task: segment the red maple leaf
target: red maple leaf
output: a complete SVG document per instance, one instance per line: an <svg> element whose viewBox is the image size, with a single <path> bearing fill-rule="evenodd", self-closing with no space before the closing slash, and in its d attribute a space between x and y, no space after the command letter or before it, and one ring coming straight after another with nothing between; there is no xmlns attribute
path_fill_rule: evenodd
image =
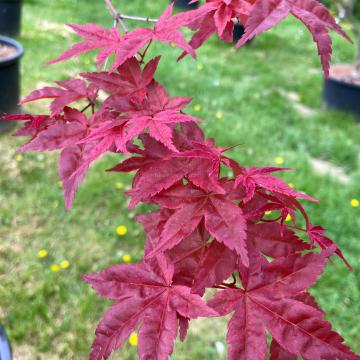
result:
<svg viewBox="0 0 360 360"><path fill-rule="evenodd" d="M114 98L110 100L106 105L107 109L112 109L123 114L114 122L114 126L118 126L118 121L124 122L124 129L126 134L124 138L125 143L132 140L141 134L147 129L150 136L160 142L168 148L176 152L177 150L173 143L173 130L178 123L189 122L200 122L201 120L195 117L179 112L188 105L191 99L183 97L176 97L170 98L162 86L153 80L147 88L148 92L147 96L141 104L136 104L125 98L121 101ZM102 137L101 130L97 130L96 134L91 134L91 138L98 137Z"/></svg>
<svg viewBox="0 0 360 360"><path fill-rule="evenodd" d="M48 126L53 122L57 120L56 117L51 117L48 115L43 115L21 114L7 114L1 117L0 116L0 121L25 121L23 127L16 131L13 135L16 136L29 136L34 137L41 131Z"/></svg>
<svg viewBox="0 0 360 360"><path fill-rule="evenodd" d="M335 253L340 257L349 269L352 270L352 268L348 261L345 258L342 252L335 244L335 242L331 239L325 236L325 231L326 231L323 227L319 226L315 226L311 224L309 224L307 229L307 233L310 239L311 244L312 246L315 242L319 245L321 249L327 249L331 247L336 246L336 247Z"/></svg>
<svg viewBox="0 0 360 360"><path fill-rule="evenodd" d="M257 0L254 4L248 19L245 25L246 30L244 36L238 41L237 48L243 45L249 40L263 32L268 30L273 27L290 14L301 20L311 33L317 45L319 56L320 54L323 69L326 77L329 75L329 65L332 52L331 43L331 39L329 35L329 29L333 30L351 42L349 37L336 22L325 6L316 0Z"/></svg>
<svg viewBox="0 0 360 360"><path fill-rule="evenodd" d="M323 312L296 297L316 282L326 263L326 259L334 249L321 254L308 254L304 256L294 254L284 258L275 259L271 264L256 257L251 258L250 266L246 274L242 274L243 289L228 289L218 292L209 303L218 313L223 315L235 310L234 314L228 325L227 341L229 345L228 359L265 359L266 351L266 329L270 332L272 336L286 352L301 356L306 359L359 359L348 347L343 344L343 339L331 329L330 325L324 318Z"/></svg>
<svg viewBox="0 0 360 360"><path fill-rule="evenodd" d="M52 115L60 114L66 106L73 102L77 101L81 99L88 99L93 102L97 96L96 88L93 85L87 86L84 80L78 79L72 79L64 81L58 81L55 83L62 87L61 88L51 87L44 87L40 89L33 91L21 101L21 105L22 104L42 99L54 99L50 106L51 111Z"/></svg>
<svg viewBox="0 0 360 360"><path fill-rule="evenodd" d="M298 358L298 356L290 353L279 345L279 343L274 339L273 338L271 343L270 350L270 360L297 360Z"/></svg>
<svg viewBox="0 0 360 360"><path fill-rule="evenodd" d="M201 261L204 256L209 245L208 241L210 236L203 226L199 226L196 230L176 246L170 250L166 252L174 264L174 279L177 283L192 287L194 280L194 274L197 274L200 266ZM161 233L166 222L173 212L173 211L167 209L163 209L158 211L153 212L143 215L137 217L137 221L143 224L147 237L144 254L146 256L157 246Z"/></svg>
<svg viewBox="0 0 360 360"><path fill-rule="evenodd" d="M147 262L143 262L137 265L115 265L96 274L83 276L83 278L92 285L99 295L107 298L115 302L105 314L96 331L96 337L92 347L91 360L107 359L113 351L121 346L135 329L140 325L138 351L141 359L167 359L173 350L173 343L177 335L178 325L182 328L181 333L183 339L186 332L184 328L184 319L192 319L202 316L215 316L216 312L207 306L200 296L192 293L190 287L176 284L173 280L174 268L172 264L166 257L162 255Z"/></svg>
<svg viewBox="0 0 360 360"><path fill-rule="evenodd" d="M194 275L193 292L203 296L206 288L210 288L216 285L220 285L224 281L228 279L235 269L238 257L235 252L226 247L225 245L214 240L205 250Z"/></svg>
<svg viewBox="0 0 360 360"><path fill-rule="evenodd" d="M231 42L233 39L234 19L238 19L245 21L248 17L252 8L252 4L255 0L209 0L197 9L192 11L173 16L178 21L177 22L196 31L189 43L193 49L198 49L211 35L215 33L224 41ZM181 58L186 55L185 51L180 57Z"/></svg>
<svg viewBox="0 0 360 360"><path fill-rule="evenodd" d="M202 222L189 237L187 237L176 246L166 252L171 259L174 265L174 278L178 283L192 287L192 291L200 295L204 294L205 288L217 285L228 279L234 270L238 257L234 252L222 244L216 241L209 242L209 235ZM145 232L147 233L147 242L145 246L145 257L157 246L161 233L168 219L174 213L170 210L165 209L136 217L138 221L143 224Z"/></svg>
<svg viewBox="0 0 360 360"><path fill-rule="evenodd" d="M246 196L244 200L246 202L251 199L254 195L257 188L260 188L268 190L272 192L278 193L292 197L296 197L316 202L317 200L303 193L293 190L284 180L268 175L274 172L293 170L289 168L283 168L269 167L261 168L253 167L251 168L242 168L239 170L239 174L237 174L234 186L242 185L245 189L246 193Z"/></svg>
<svg viewBox="0 0 360 360"><path fill-rule="evenodd" d="M270 257L275 258L287 256L293 253L305 250L309 250L311 246L298 237L295 232L289 229L285 224L281 225L276 222L266 222L264 223L252 224L248 222L247 231L247 239L263 254Z"/></svg>
<svg viewBox="0 0 360 360"><path fill-rule="evenodd" d="M97 146L96 142L84 144L79 144L79 141L87 136L92 126L96 126L97 123L102 121L102 115L97 113L88 118L82 113L74 109L65 108L65 118L79 125L79 131L76 137L73 138L71 143L61 145L62 150L60 155L59 164L59 176L62 182L62 187L64 194L66 208L70 209L76 191L79 185L83 180L86 172L91 162L89 160Z"/></svg>
<svg viewBox="0 0 360 360"><path fill-rule="evenodd" d="M185 177L194 184L205 190L219 192L224 191L220 185L218 179L221 163L227 160L221 156L222 149L210 148L208 145L189 141L188 145L193 147L181 152L175 152L170 150L147 134L139 136L144 145L144 150L140 151L138 156L131 157L113 168L109 171L114 171L129 172L134 170L138 170L133 181L133 188L127 193L132 196L131 206L135 205L140 201L147 200L161 191L166 189L173 185Z"/></svg>
<svg viewBox="0 0 360 360"><path fill-rule="evenodd" d="M158 253L174 247L193 232L202 220L206 229L217 241L222 243L239 255L243 264L248 265L248 260L245 242L246 236L245 232L246 224L240 207L231 200L231 193L221 194L204 191L190 184L185 185L179 183L153 197L150 201L168 209L175 209L174 213L168 219L161 234L159 242L156 247L148 256L152 256Z"/></svg>
<svg viewBox="0 0 360 360"><path fill-rule="evenodd" d="M116 98L128 97L132 101L136 103L142 103L142 102L147 94L147 87L152 81L160 59L160 55L146 64L146 65L142 71L139 61L134 57L128 60L117 69L117 72L110 73L106 72L102 72L82 73L81 76L92 83L98 88L103 90L111 94L111 99Z"/></svg>
<svg viewBox="0 0 360 360"><path fill-rule="evenodd" d="M77 35L84 38L85 40L75 44L68 50L63 53L58 57L48 62L48 64L54 64L93 50L102 49L100 53L96 56L98 64L100 67L111 54L115 54L115 56L119 56L120 46L125 40L120 34L119 30L116 28L107 29L95 24L85 24L81 25L71 24L67 24ZM128 57L130 58L136 54L136 52ZM124 61L126 61L125 57Z"/></svg>
<svg viewBox="0 0 360 360"><path fill-rule="evenodd" d="M92 24L76 25L72 24L68 24L77 34L86 39L74 45L58 57L50 61L48 64L53 64L96 49L101 49L97 56L97 61L99 67L114 53L115 59L111 67L110 72L114 71L128 59L133 57L147 44L152 41L157 41L174 44L195 58L195 53L192 47L186 41L184 37L178 28L181 24L176 25L171 16L173 5L171 4L163 13L157 22L153 29L147 28L138 28L122 36L117 28L105 29L100 26Z"/></svg>
<svg viewBox="0 0 360 360"><path fill-rule="evenodd" d="M65 148L76 144L81 139L86 136L88 127L87 126L87 119L84 114L72 108L66 107L64 110L64 116L59 118L37 133L29 142L18 149L19 152L38 151L51 151Z"/></svg>
<svg viewBox="0 0 360 360"><path fill-rule="evenodd" d="M296 211L299 211L308 225L309 219L307 214L304 209L300 203L295 197L286 195L281 193L276 193L272 194L267 191L262 191L260 190L256 193L265 200L269 201L261 206L256 207L251 211L246 214L247 218L262 216L267 211L275 211L279 210L280 214L278 218L271 220L276 222L279 218L282 226L289 215L296 226L297 220ZM313 201L317 201L315 198Z"/></svg>

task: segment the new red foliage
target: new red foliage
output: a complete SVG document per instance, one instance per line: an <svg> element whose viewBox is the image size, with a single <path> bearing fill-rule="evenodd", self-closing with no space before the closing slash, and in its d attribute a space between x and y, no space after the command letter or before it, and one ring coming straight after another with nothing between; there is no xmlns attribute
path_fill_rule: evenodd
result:
<svg viewBox="0 0 360 360"><path fill-rule="evenodd" d="M137 265L115 265L97 274L91 275L84 275L84 279L92 285L99 295L115 301L98 326L92 352L90 356L92 360L107 358L111 352L121 346L135 329L141 324L139 334L139 353L141 359L167 359L173 350L173 343L177 335L177 329L184 319L192 319L202 316L214 316L218 314L206 304L199 295L192 294L190 287L177 284L174 280L174 264L164 255L160 255L150 261L144 261Z"/></svg>
<svg viewBox="0 0 360 360"><path fill-rule="evenodd" d="M231 148L218 148L213 139L207 139L197 123L202 120L186 114L184 110L192 99L181 97L169 97L164 87L154 79L160 56L144 64L147 51L152 41L172 43L194 57L196 49L215 31L224 41L231 41L234 23L241 22L247 30L239 45L275 25L290 13L300 19L308 28L317 44L326 76L331 52L330 28L347 37L323 5L314 0L209 0L196 10L171 16L173 6L167 7L154 28L139 28L122 34L118 28L105 29L95 24L69 25L83 39L50 63L62 61L92 50L99 50L97 61L101 67L112 54L114 59L110 70L81 74L82 78L58 82L59 87L47 87L33 91L22 103L42 99L54 99L50 106L50 115L8 115L3 119L25 121L24 126L14 135L31 137L19 151L45 151L60 150L59 174L63 184L66 207L70 208L75 192L91 163L106 152L126 153L128 157L109 171L136 172L131 190L126 193L131 197L130 208L141 202L159 206L158 210L137 217L147 235L143 259L138 265L115 265L94 275L85 275L84 279L92 285L98 294L114 302L98 325L90 359L107 359L113 351L121 346L133 331L139 328L139 355L141 359L167 359L173 351L173 343L179 330L180 340L185 340L191 318L219 316L235 311L228 327L229 359L265 359L267 349L266 330L272 335L270 359L294 360L300 355L305 359L358 359L324 319L324 314L307 290L317 281L328 259L334 252L350 267L343 254L321 227L313 225L299 200L318 201L292 188L272 173L291 169L268 167L244 167L223 153ZM197 31L188 44L180 31L183 26ZM202 298L207 289L221 289L207 305ZM97 100L100 91L104 91L106 98L102 104ZM298 215L303 217L304 229L298 225ZM319 255L313 251L317 243L322 251ZM289 214L292 219L292 226L284 222ZM223 168L234 175L221 176ZM80 106L68 106L80 100ZM269 217L264 216L269 210L273 214ZM114 14L118 23L120 15Z"/></svg>

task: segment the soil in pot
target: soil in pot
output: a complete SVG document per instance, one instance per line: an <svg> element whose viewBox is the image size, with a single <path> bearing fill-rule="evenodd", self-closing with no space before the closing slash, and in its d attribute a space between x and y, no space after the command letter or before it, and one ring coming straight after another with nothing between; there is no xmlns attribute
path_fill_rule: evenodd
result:
<svg viewBox="0 0 360 360"><path fill-rule="evenodd" d="M330 77L331 77L340 81L351 84L355 85L360 86L360 69L356 69L353 65L347 64L339 64L341 65L336 65L331 67L330 70Z"/></svg>
<svg viewBox="0 0 360 360"><path fill-rule="evenodd" d="M0 36L0 115L20 112L20 107L18 106L20 91L19 60L23 53L23 49L19 43L7 37ZM0 121L0 134L9 129L15 123L12 121Z"/></svg>
<svg viewBox="0 0 360 360"><path fill-rule="evenodd" d="M16 54L17 50L14 46L9 45L0 42L0 62L9 58L10 58Z"/></svg>
<svg viewBox="0 0 360 360"><path fill-rule="evenodd" d="M331 66L329 79L325 80L323 95L323 99L326 106L330 108L352 112L360 116L360 71L356 69L353 65L347 64Z"/></svg>

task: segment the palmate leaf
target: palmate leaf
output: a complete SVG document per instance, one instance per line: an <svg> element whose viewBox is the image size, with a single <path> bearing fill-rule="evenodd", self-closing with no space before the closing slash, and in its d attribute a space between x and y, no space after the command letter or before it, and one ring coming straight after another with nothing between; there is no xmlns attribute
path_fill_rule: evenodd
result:
<svg viewBox="0 0 360 360"><path fill-rule="evenodd" d="M177 15L172 18L183 25L197 31L192 37L189 43L194 49L199 48L211 35L215 33L224 41L231 42L233 38L234 20L236 18L244 22L245 22L249 15L252 8L252 3L256 0L208 0L201 6L198 9ZM181 58L185 56L187 52L185 52L179 57Z"/></svg>
<svg viewBox="0 0 360 360"><path fill-rule="evenodd" d="M138 350L140 359L149 359L166 360L173 350L173 343L177 335L178 325L183 323L185 319L192 319L202 316L215 316L216 312L207 306L200 296L192 293L190 287L178 285L173 281L174 267L165 256L161 255L147 263L143 262L137 265L115 265L97 274L85 275L84 279L92 285L99 295L109 298L115 302L105 314L96 331L96 336L90 358L96 360L107 359L114 350L120 347L133 331L140 325ZM184 328L181 332L184 338Z"/></svg>
<svg viewBox="0 0 360 360"><path fill-rule="evenodd" d="M43 115L21 114L6 114L0 118L0 121L23 121L26 123L22 127L13 134L13 136L29 136L33 138L37 136L37 134L52 123L56 122L58 120L56 116L52 117L48 115Z"/></svg>
<svg viewBox="0 0 360 360"><path fill-rule="evenodd" d="M55 82L60 86L60 88L52 87L44 87L40 89L33 91L21 101L21 105L22 104L43 99L54 99L50 106L51 112L53 116L62 112L66 106L73 102L83 99L88 99L94 102L97 96L96 88L93 85L87 86L84 80L78 79L72 79L64 81L59 81Z"/></svg>
<svg viewBox="0 0 360 360"><path fill-rule="evenodd" d="M100 26L92 24L77 25L73 24L68 24L69 27L75 31L77 35L84 38L85 40L74 45L58 57L50 61L48 64L54 64L93 50L101 49L97 56L97 63L100 68L108 58L113 54L115 59L110 69L110 73L114 71L128 60L133 57L147 44L151 41L156 41L173 44L192 56L195 57L195 52L191 46L186 41L184 37L178 28L182 23L176 24L176 22L172 21L171 16L173 5L170 5L164 12L156 24L153 29L145 28L138 28L122 36L117 28L105 29Z"/></svg>
<svg viewBox="0 0 360 360"><path fill-rule="evenodd" d="M229 345L229 359L265 359L266 349L266 329L270 332L274 339L287 353L302 356L306 359L318 360L325 359L360 359L343 344L343 339L331 329L330 324L324 319L323 312L316 307L312 306L312 299L303 301L301 297L297 298L309 287L314 284L325 266L327 257L336 249L334 247L321 254L310 254L303 256L294 254L287 257L278 259L269 264L262 262L256 257L251 258L250 266L246 275L242 274L244 289L227 289L217 293L209 303L219 314L225 314L235 310L234 314L228 325L227 341Z"/></svg>
<svg viewBox="0 0 360 360"><path fill-rule="evenodd" d="M212 148L204 139L201 143L193 141L188 141L185 146L179 140L179 135L176 131L173 135L176 147L179 151L175 152L170 150L147 134L140 135L140 139L144 145L144 149L137 154L141 156L135 156L125 160L125 161L109 170L110 171L128 172L137 170L133 183L133 188L127 194L132 197L131 206L135 206L138 202L148 200L153 196L170 187L178 182L185 177L189 179L192 183L206 191L214 191L220 193L224 191L219 183L218 176L220 169L220 165L227 162L226 158L221 155L222 149Z"/></svg>
<svg viewBox="0 0 360 360"><path fill-rule="evenodd" d="M352 268L348 261L345 258L342 252L335 244L333 240L328 237L325 236L325 230L323 227L319 226L315 226L311 224L308 224L307 233L310 239L311 244L317 243L320 247L322 249L327 249L334 246L336 247L335 253L339 256L349 269L352 270Z"/></svg>
<svg viewBox="0 0 360 360"><path fill-rule="evenodd" d="M133 140L141 134L147 131L151 137L158 141L171 150L177 152L177 150L173 143L173 131L177 123L192 122L201 122L202 120L186 114L181 111L190 103L191 99L183 97L169 97L164 88L160 84L153 80L147 87L147 95L142 104L134 103L128 99L119 100L115 98L108 101L105 105L106 108L123 114L114 120L114 128L118 126L119 121L124 122L124 143ZM89 138L100 138L104 136L100 130L96 130L96 134L91 134Z"/></svg>
<svg viewBox="0 0 360 360"><path fill-rule="evenodd" d="M278 222L265 222L256 224L248 223L247 230L247 238L260 252L269 257L275 258L287 256L300 251L309 250L312 246L302 240L291 230L284 225L281 226Z"/></svg>
<svg viewBox="0 0 360 360"><path fill-rule="evenodd" d="M265 31L273 27L290 14L301 20L311 33L315 42L316 42L322 65L325 76L329 76L329 65L332 52L331 43L331 39L329 35L329 29L333 30L351 42L349 37L341 28L323 4L316 0L257 0L254 4L246 23L244 36L238 41L237 48L243 45L249 40Z"/></svg>
<svg viewBox="0 0 360 360"><path fill-rule="evenodd" d="M194 277L193 292L203 295L206 289L219 284L228 279L235 269L238 257L236 256L235 252L226 247L225 245L214 240L206 249L204 252Z"/></svg>
<svg viewBox="0 0 360 360"><path fill-rule="evenodd" d="M141 104L148 92L147 87L152 81L160 59L160 55L147 63L143 70L142 70L138 60L134 57L129 59L117 69L117 72L110 73L106 72L102 72L82 73L81 76L92 83L96 87L105 91L111 94L108 100L124 98L125 97L129 98L133 102Z"/></svg>
<svg viewBox="0 0 360 360"><path fill-rule="evenodd" d="M246 223L242 211L239 206L230 200L230 194L223 194L206 192L190 184L184 185L180 183L168 189L153 197L151 201L165 208L176 210L169 218L166 223L160 237L160 241L152 253L148 254L148 257L174 247L186 237L190 235L200 223L203 219L206 230L218 241L222 243L232 250L236 251L244 265L248 266L248 260L245 241L246 237Z"/></svg>
<svg viewBox="0 0 360 360"><path fill-rule="evenodd" d="M246 193L245 202L251 199L254 195L257 188L260 188L285 195L293 197L301 198L306 200L311 201L317 202L318 200L303 193L298 192L293 189L283 180L269 175L274 172L293 170L289 168L281 168L271 167L259 168L253 167L251 168L247 168L235 169L238 173L235 180L234 186L236 187L241 184L245 189Z"/></svg>

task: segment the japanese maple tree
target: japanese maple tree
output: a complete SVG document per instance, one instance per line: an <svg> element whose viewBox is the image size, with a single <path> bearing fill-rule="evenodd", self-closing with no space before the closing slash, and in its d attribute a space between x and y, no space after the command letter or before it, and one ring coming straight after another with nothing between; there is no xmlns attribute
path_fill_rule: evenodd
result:
<svg viewBox="0 0 360 360"><path fill-rule="evenodd" d="M179 59L188 54L196 58L196 51L214 32L225 41L231 41L234 24L241 23L247 30L237 46L271 28L290 14L300 20L310 31L317 46L324 72L327 77L331 52L330 29L349 39L324 6L318 0L208 0L196 10L172 15L172 5L166 8L158 20L120 14L109 0L104 0L115 19L115 26L107 30L95 24L68 25L82 40L49 63L57 63L96 49L99 72L83 73L77 78L56 82L56 86L37 89L25 98L22 103L52 98L49 115L8 115L3 119L24 121L24 125L14 136L28 136L29 140L18 151L47 151L60 150L59 175L62 181L66 207L70 208L76 191L92 162L108 152L127 155L109 170L115 172L135 172L132 187L127 193L131 209L141 202L158 206L157 210L138 216L136 220L143 225L147 237L142 261L136 265L118 264L96 273L82 276L100 295L114 302L99 323L90 356L92 360L107 359L113 351L121 347L133 331L139 329L139 359L166 359L172 354L174 341L179 333L180 341L185 340L191 318L216 317L232 313L228 326L229 359L265 359L269 350L271 360L296 359L300 356L306 360L329 359L360 359L352 352L324 318L324 313L308 291L317 281L330 257L336 253L351 270L342 252L319 225L313 224L300 201L318 202L315 198L295 190L273 174L292 169L269 167L245 167L224 154L231 148L219 148L213 139L207 139L199 125L203 121L186 113L190 98L171 96L154 77L161 57L147 59L148 50L153 42L171 43L180 49ZM128 31L125 21L140 21L155 25ZM182 32L183 27L195 30L194 34L188 42ZM99 91L106 92L106 100L99 102ZM267 332L272 339L268 347Z"/></svg>

